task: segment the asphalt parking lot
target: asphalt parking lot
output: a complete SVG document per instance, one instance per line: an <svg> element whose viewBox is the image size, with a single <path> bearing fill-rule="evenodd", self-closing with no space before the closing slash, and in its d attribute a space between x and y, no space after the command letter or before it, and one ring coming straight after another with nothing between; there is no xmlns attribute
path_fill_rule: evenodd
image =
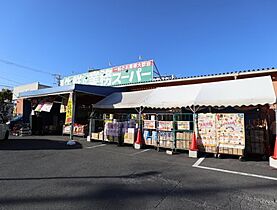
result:
<svg viewBox="0 0 277 210"><path fill-rule="evenodd" d="M170 155L150 149L135 150L129 146L119 147L113 144L103 144L99 142L88 142L84 139L78 139L75 146L66 146L66 137L48 136L14 137L6 142L0 142L0 209L110 209L277 209L277 171L270 168L267 161L249 161L241 162L234 158L217 159L210 157L203 159L196 164L197 159L188 158L188 153L183 153L175 155Z"/></svg>

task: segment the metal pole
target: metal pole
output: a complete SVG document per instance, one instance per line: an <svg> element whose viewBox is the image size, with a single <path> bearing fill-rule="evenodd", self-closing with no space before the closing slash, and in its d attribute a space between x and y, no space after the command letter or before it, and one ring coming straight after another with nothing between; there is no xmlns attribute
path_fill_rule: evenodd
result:
<svg viewBox="0 0 277 210"><path fill-rule="evenodd" d="M276 144L277 136L277 106L276 108L277 103L275 106L275 111L274 109L275 113L275 128L271 128L273 129L271 130L273 130L272 133L273 131L275 134L275 142ZM275 132L274 131L274 130L275 129Z"/></svg>
<svg viewBox="0 0 277 210"><path fill-rule="evenodd" d="M142 108L140 106L139 111L139 123L138 128L141 129L141 118Z"/></svg>
<svg viewBox="0 0 277 210"><path fill-rule="evenodd" d="M93 118L94 112L95 112L93 108L92 111L92 112L89 119L89 138L91 138L91 134L93 129L91 128L95 127L95 120Z"/></svg>
<svg viewBox="0 0 277 210"><path fill-rule="evenodd" d="M74 132L75 115L76 101L76 94L73 90L72 95L72 105L73 103L72 108L72 118L71 123L70 136L70 140L73 140Z"/></svg>

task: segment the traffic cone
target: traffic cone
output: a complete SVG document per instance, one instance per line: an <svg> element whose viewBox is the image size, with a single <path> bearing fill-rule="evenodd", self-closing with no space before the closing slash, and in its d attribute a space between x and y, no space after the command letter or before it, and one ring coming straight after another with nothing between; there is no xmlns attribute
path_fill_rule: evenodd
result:
<svg viewBox="0 0 277 210"><path fill-rule="evenodd" d="M275 143L274 152L272 158L277 159L277 137L276 135Z"/></svg>
<svg viewBox="0 0 277 210"><path fill-rule="evenodd" d="M142 138L141 132L140 129L138 129L136 143L135 141L134 148L137 149L141 149L143 143Z"/></svg>
<svg viewBox="0 0 277 210"><path fill-rule="evenodd" d="M190 146L190 150L193 151L198 151L197 143L196 138L195 132L193 132L191 145Z"/></svg>

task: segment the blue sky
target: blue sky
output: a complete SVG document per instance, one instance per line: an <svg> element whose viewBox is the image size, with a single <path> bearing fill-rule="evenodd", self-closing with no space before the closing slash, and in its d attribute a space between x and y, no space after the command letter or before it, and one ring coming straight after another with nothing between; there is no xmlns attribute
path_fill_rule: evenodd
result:
<svg viewBox="0 0 277 210"><path fill-rule="evenodd" d="M276 48L277 40L277 0L271 0L46 0L0 0L0 59L6 60L48 72L59 73L64 76L76 73L86 72L89 67L100 68L108 67L109 59L113 65L117 65L137 61L139 54L145 59L154 59L159 69L162 74L174 74L178 76L185 76L269 67L277 67L277 52ZM49 74L37 73L0 62L0 85L14 85L39 81L44 84L53 85L53 77Z"/></svg>

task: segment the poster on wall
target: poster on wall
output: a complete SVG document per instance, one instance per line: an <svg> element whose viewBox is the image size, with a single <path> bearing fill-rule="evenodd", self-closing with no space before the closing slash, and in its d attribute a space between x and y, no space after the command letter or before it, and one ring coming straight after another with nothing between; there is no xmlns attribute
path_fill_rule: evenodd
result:
<svg viewBox="0 0 277 210"><path fill-rule="evenodd" d="M156 127L156 125L155 120L144 120L143 123L145 129L155 129Z"/></svg>
<svg viewBox="0 0 277 210"><path fill-rule="evenodd" d="M197 125L198 134L198 138L201 144L203 144L203 146L209 146L214 147L212 146L217 146L216 133L216 121L215 114L209 113L207 114L198 114Z"/></svg>
<svg viewBox="0 0 277 210"><path fill-rule="evenodd" d="M244 114L240 113L231 113L226 114L216 114L216 116L217 124L216 122L217 138L219 147L242 149L246 148L245 147L245 143L244 122Z"/></svg>
<svg viewBox="0 0 277 210"><path fill-rule="evenodd" d="M177 129L180 130L190 130L190 121L177 121Z"/></svg>
<svg viewBox="0 0 277 210"><path fill-rule="evenodd" d="M173 121L158 121L158 129L161 131L172 131L173 129Z"/></svg>
<svg viewBox="0 0 277 210"><path fill-rule="evenodd" d="M66 114L65 124L67 125L72 123L72 115L73 109L72 111L73 105L73 101L72 96L73 98L72 93L70 93L69 98L67 103Z"/></svg>

